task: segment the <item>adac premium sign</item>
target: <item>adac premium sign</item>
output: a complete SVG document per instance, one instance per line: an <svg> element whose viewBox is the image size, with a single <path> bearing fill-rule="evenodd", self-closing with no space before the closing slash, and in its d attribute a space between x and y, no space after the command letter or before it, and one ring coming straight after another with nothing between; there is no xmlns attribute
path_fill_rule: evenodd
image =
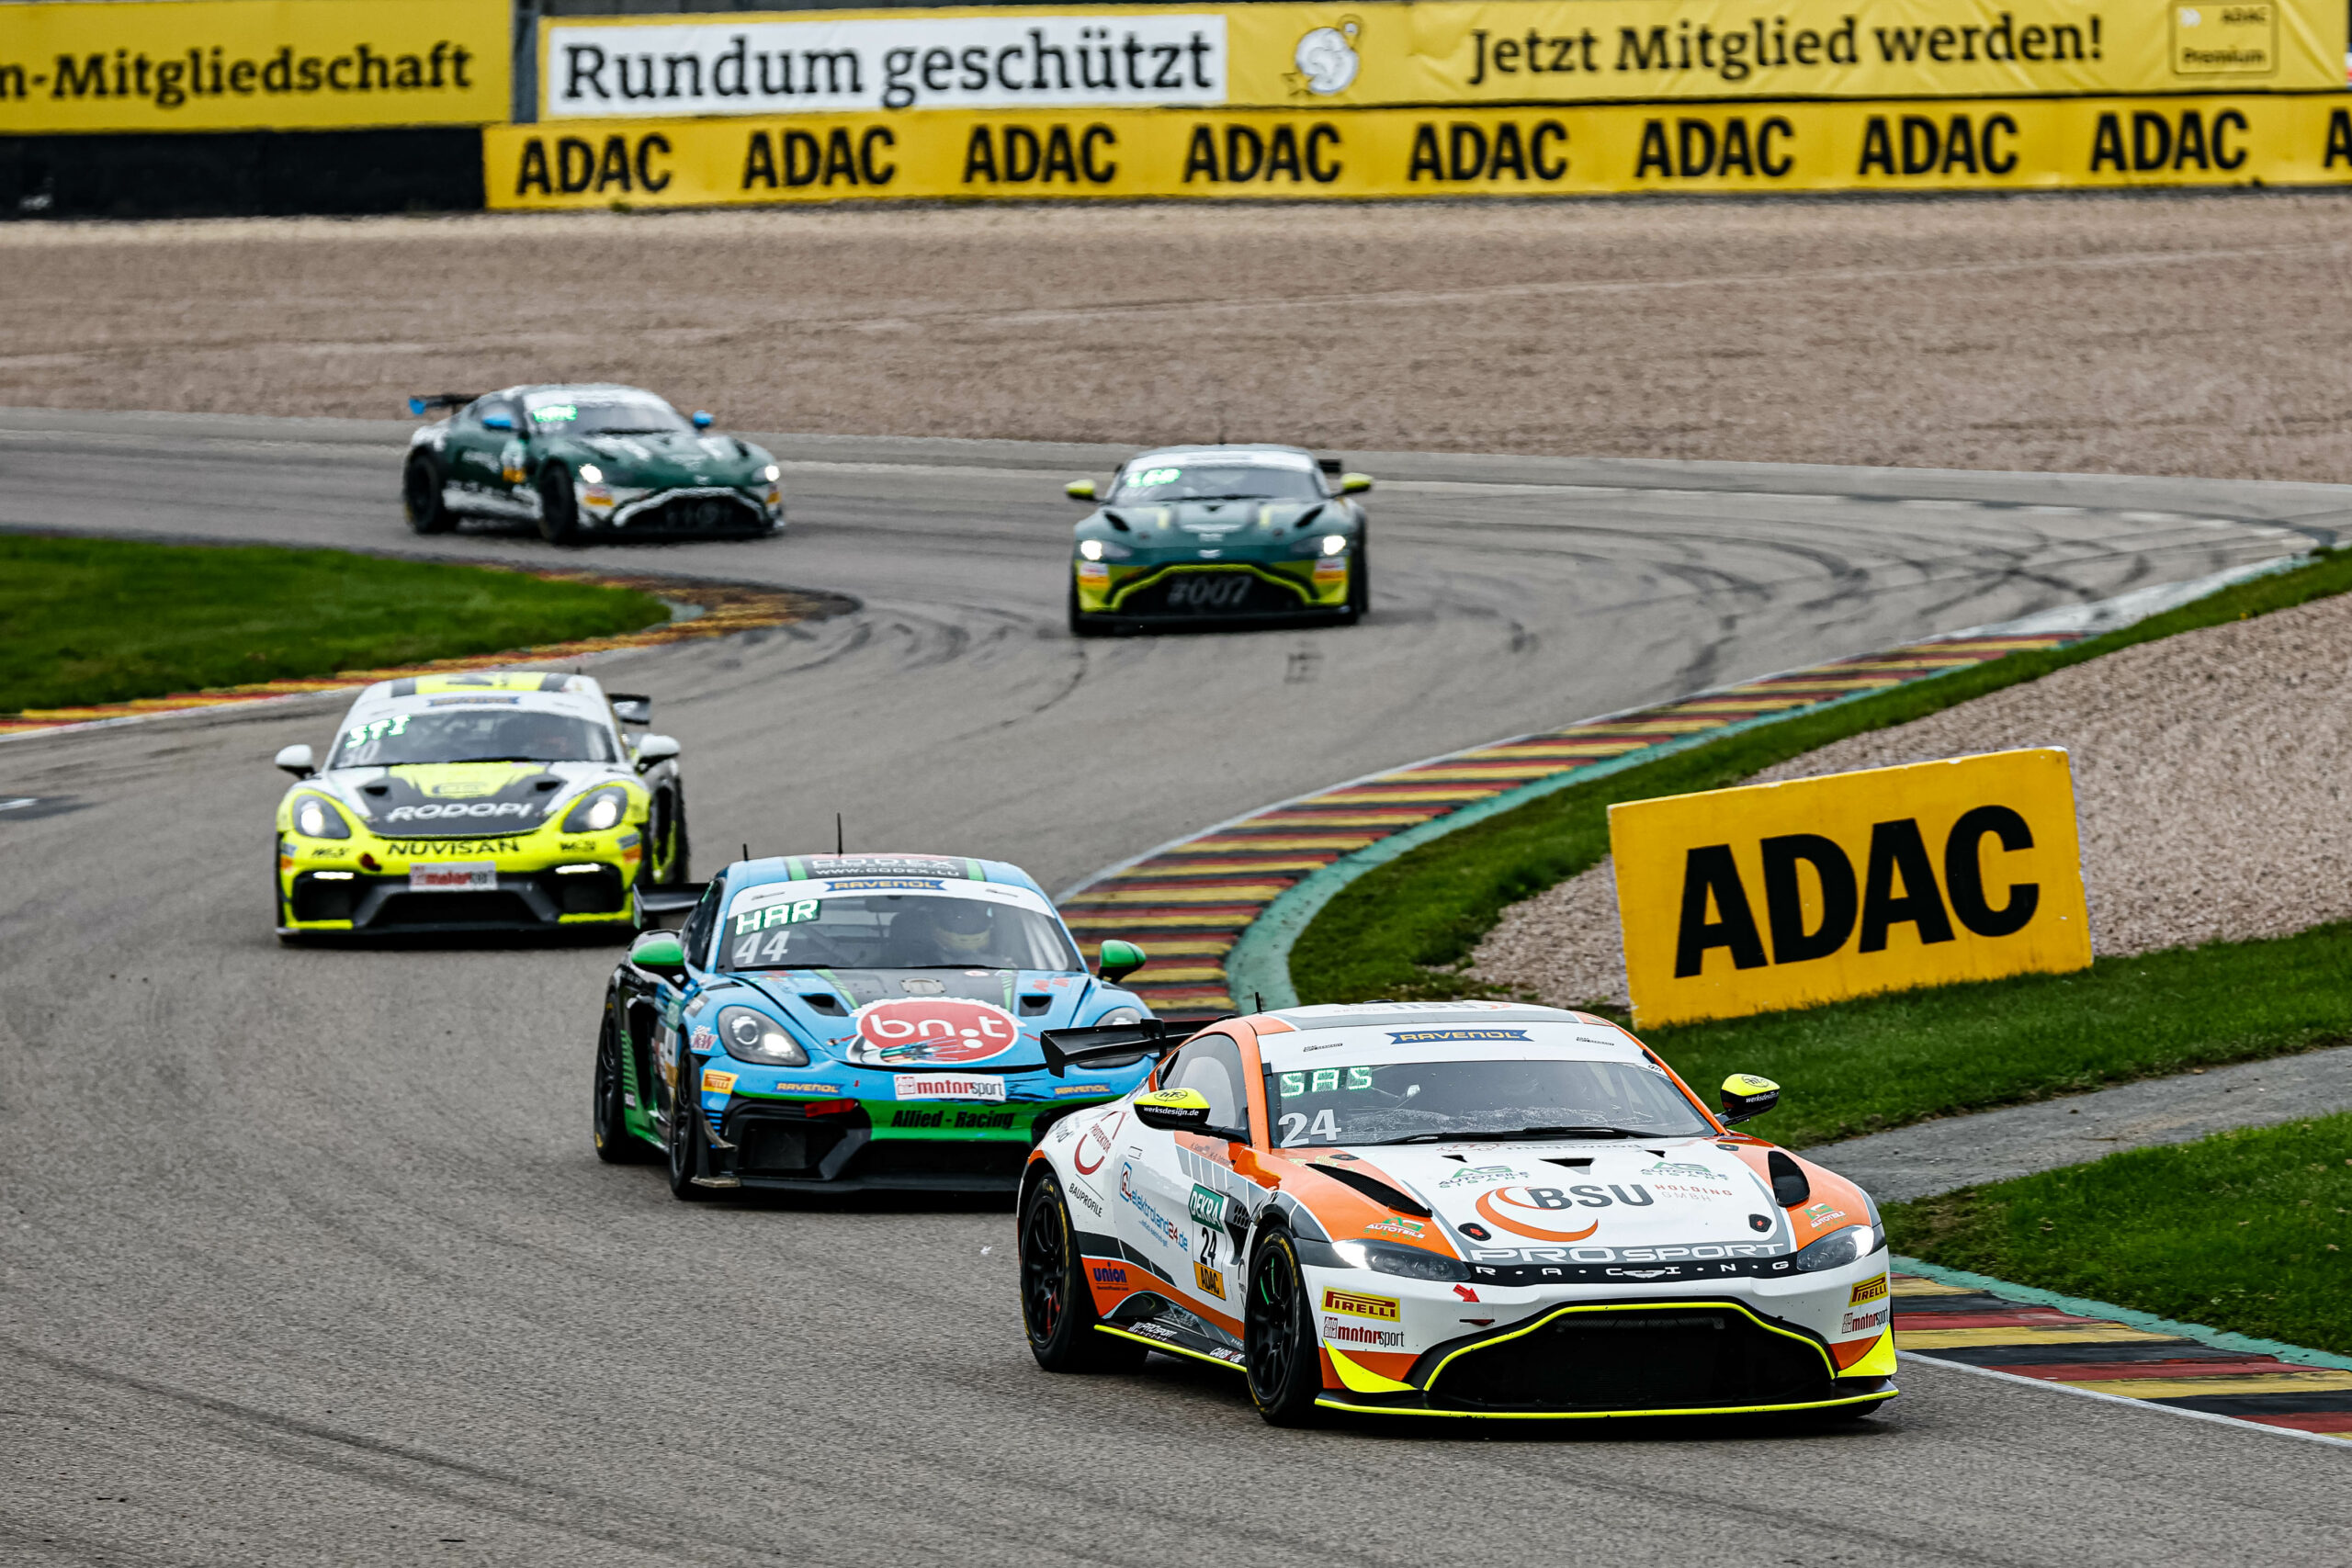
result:
<svg viewBox="0 0 2352 1568"><path fill-rule="evenodd" d="M817 111L1185 107L1359 108L1411 106L1653 102L1665 99L1836 99L2341 91L2346 17L2342 0L2258 0L2215 6L2128 0L1432 0L1417 4L980 8L944 11L732 13L697 17L548 17L540 25L543 119L797 114Z"/></svg>
<svg viewBox="0 0 2352 1568"><path fill-rule="evenodd" d="M489 123L505 118L510 101L507 0L162 0L158 3L0 4L0 133L301 129Z"/></svg>
<svg viewBox="0 0 2352 1568"><path fill-rule="evenodd" d="M2060 972L2089 966L2091 956L2070 776L2063 750L2030 750L1619 805L1611 809L1611 829L1631 992L1638 1021L1646 1026L1814 1005L1851 996L2028 972Z"/></svg>

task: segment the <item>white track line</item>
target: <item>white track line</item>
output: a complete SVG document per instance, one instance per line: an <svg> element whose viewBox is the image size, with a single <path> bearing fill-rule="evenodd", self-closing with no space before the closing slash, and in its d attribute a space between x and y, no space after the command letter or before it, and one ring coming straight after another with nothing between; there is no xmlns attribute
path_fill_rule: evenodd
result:
<svg viewBox="0 0 2352 1568"><path fill-rule="evenodd" d="M1951 1369L1979 1376L2139 1409L2154 1409L2171 1415L2271 1435L2324 1443L2340 1451L2352 1452L2352 1439L2181 1407L2142 1399L2106 1393L2061 1382L2028 1377L1994 1369L1945 1360L1921 1352L1898 1351L1898 1359Z"/></svg>

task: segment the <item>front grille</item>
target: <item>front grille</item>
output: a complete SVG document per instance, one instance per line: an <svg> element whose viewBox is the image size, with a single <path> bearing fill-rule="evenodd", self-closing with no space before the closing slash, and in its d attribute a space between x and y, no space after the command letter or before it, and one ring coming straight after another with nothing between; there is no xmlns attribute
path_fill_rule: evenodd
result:
<svg viewBox="0 0 2352 1568"><path fill-rule="evenodd" d="M739 497L711 496L684 496L667 502L631 516L628 525L632 530L656 530L692 533L729 532L765 526L765 520L751 503Z"/></svg>
<svg viewBox="0 0 2352 1568"><path fill-rule="evenodd" d="M316 880L313 874L304 873L297 877L292 892L292 913L295 919L300 921L341 920L349 919L365 886L356 878L323 882Z"/></svg>
<svg viewBox="0 0 2352 1568"><path fill-rule="evenodd" d="M814 1178L820 1174L819 1167L849 1131L839 1117L822 1122L763 1118L746 1121L737 1131L738 1152L735 1168L739 1175Z"/></svg>
<svg viewBox="0 0 2352 1568"><path fill-rule="evenodd" d="M1118 602L1114 613L1125 615L1171 616L1279 615L1297 612L1306 607L1301 593L1270 581L1254 572L1237 570L1175 570Z"/></svg>
<svg viewBox="0 0 2352 1568"><path fill-rule="evenodd" d="M526 902L516 894L501 890L400 894L387 899L371 923L371 928L482 924L537 925L540 923Z"/></svg>
<svg viewBox="0 0 2352 1568"><path fill-rule="evenodd" d="M601 865L594 873L546 874L538 879L562 914L610 913L619 911L625 905L626 891L617 869Z"/></svg>
<svg viewBox="0 0 2352 1568"><path fill-rule="evenodd" d="M1025 1142L969 1142L941 1140L885 1140L870 1144L858 1156L846 1174L862 1178L972 1178L1017 1181L1027 1160L1031 1146Z"/></svg>
<svg viewBox="0 0 2352 1568"><path fill-rule="evenodd" d="M1535 1411L1703 1409L1798 1403L1834 1395L1830 1373L1823 1354L1808 1342L1768 1330L1736 1310L1674 1308L1564 1313L1531 1332L1485 1344L1453 1356L1436 1372L1429 1390L1432 1404L1463 1410Z"/></svg>

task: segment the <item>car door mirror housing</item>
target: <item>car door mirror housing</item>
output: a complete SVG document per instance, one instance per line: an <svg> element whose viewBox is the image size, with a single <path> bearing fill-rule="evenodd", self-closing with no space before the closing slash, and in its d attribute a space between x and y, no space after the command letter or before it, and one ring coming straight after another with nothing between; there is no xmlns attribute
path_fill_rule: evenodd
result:
<svg viewBox="0 0 2352 1568"><path fill-rule="evenodd" d="M483 428L493 431L511 432L515 428L512 416L497 413L484 415L481 422Z"/></svg>
<svg viewBox="0 0 2352 1568"><path fill-rule="evenodd" d="M1206 1098L1194 1089L1170 1089L1138 1095L1133 1103L1137 1119L1148 1127L1170 1132L1210 1132L1211 1107Z"/></svg>
<svg viewBox="0 0 2352 1568"><path fill-rule="evenodd" d="M1749 1074L1735 1074L1724 1080L1720 1090L1721 1119L1726 1125L1749 1120L1766 1113L1776 1106L1781 1092L1779 1085L1771 1080Z"/></svg>
<svg viewBox="0 0 2352 1568"><path fill-rule="evenodd" d="M1097 500L1097 487L1091 479L1078 479L1068 482L1064 487L1066 495L1073 501L1091 503Z"/></svg>
<svg viewBox="0 0 2352 1568"><path fill-rule="evenodd" d="M632 943L628 956L629 963L639 969L674 980L684 974L685 964L682 942L678 932L663 930L651 930L641 933Z"/></svg>
<svg viewBox="0 0 2352 1568"><path fill-rule="evenodd" d="M1102 942L1098 967L1100 976L1105 982L1115 984L1140 968L1148 962L1148 955L1140 946L1124 940L1111 939Z"/></svg>
<svg viewBox="0 0 2352 1568"><path fill-rule="evenodd" d="M652 702L649 695L616 693L607 694L615 716L621 723L636 726L650 726Z"/></svg>
<svg viewBox="0 0 2352 1568"><path fill-rule="evenodd" d="M639 738L634 748L634 757L639 773L662 761L674 759L680 755L681 747L675 739L667 736L650 733Z"/></svg>
<svg viewBox="0 0 2352 1568"><path fill-rule="evenodd" d="M713 416L706 411L697 410L691 416L691 423L696 430L708 430L714 423Z"/></svg>
<svg viewBox="0 0 2352 1568"><path fill-rule="evenodd" d="M313 750L304 743L286 746L277 753L273 765L299 778L307 778L317 773Z"/></svg>
<svg viewBox="0 0 2352 1568"><path fill-rule="evenodd" d="M1370 477L1360 473L1349 473L1341 476L1339 488L1343 494L1363 493L1372 490L1374 483Z"/></svg>

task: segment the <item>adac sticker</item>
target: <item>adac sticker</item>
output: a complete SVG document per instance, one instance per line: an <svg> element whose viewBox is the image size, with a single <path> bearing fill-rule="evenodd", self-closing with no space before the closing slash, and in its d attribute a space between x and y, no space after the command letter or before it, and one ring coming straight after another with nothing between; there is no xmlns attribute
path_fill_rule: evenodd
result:
<svg viewBox="0 0 2352 1568"><path fill-rule="evenodd" d="M992 1003L942 996L893 998L868 1003L854 1014L858 1034L846 1052L850 1059L862 1065L888 1066L967 1065L989 1060L1011 1052L1019 1042L1020 1029L1012 1015Z"/></svg>

